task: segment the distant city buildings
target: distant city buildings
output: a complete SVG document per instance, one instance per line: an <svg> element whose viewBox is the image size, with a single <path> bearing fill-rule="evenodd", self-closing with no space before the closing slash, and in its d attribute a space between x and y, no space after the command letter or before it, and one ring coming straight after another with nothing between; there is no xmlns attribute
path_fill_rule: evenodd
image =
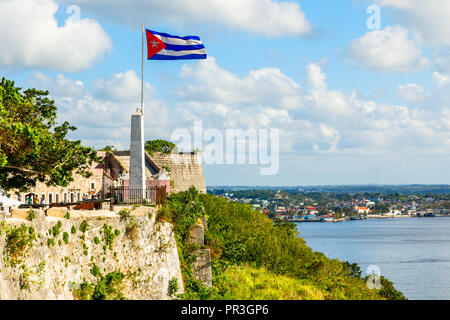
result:
<svg viewBox="0 0 450 320"><path fill-rule="evenodd" d="M219 195L226 197L230 201L235 201L250 204L256 209L260 210L267 215L271 217L289 221L304 220L313 220L330 221L353 217L366 217L413 216L439 216L450 215L450 199L444 196L426 197L415 195L400 197L391 194L381 195L370 197L361 197L361 195L352 195L346 194L346 196L331 195L325 192L312 195L299 191L298 194L279 191L268 192L264 193L260 196L254 198L255 191L249 190L247 198L245 192L225 193Z"/></svg>

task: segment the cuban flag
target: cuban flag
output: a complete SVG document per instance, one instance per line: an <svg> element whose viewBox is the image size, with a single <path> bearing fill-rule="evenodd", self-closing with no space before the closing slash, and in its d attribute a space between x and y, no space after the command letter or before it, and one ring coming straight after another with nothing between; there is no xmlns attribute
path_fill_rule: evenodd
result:
<svg viewBox="0 0 450 320"><path fill-rule="evenodd" d="M181 37L153 31L146 29L147 47L147 60L174 60L197 59L206 59L207 56L205 47L198 36L187 36Z"/></svg>

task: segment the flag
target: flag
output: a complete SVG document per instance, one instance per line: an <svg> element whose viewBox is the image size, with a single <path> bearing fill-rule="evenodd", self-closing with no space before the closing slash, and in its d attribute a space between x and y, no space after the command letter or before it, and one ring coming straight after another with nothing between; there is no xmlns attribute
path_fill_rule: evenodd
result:
<svg viewBox="0 0 450 320"><path fill-rule="evenodd" d="M197 59L206 59L207 56L205 47L198 36L187 36L181 37L153 31L146 29L147 47L147 60L174 60Z"/></svg>

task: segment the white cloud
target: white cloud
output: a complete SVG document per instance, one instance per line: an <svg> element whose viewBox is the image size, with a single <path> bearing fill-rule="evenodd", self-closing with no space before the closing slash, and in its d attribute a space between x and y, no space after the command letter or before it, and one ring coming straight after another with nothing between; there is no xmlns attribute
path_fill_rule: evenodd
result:
<svg viewBox="0 0 450 320"><path fill-rule="evenodd" d="M350 59L359 63L373 70L383 72L404 72L422 70L428 63L427 59L422 56L421 44L418 40L410 38L407 30L399 26L389 26L381 30L376 30L369 32L357 39L352 41L347 51Z"/></svg>
<svg viewBox="0 0 450 320"><path fill-rule="evenodd" d="M78 20L72 17L68 18L63 26L59 26L54 16L59 6L55 0L5 0L0 2L0 44L0 65L18 67L32 67L71 72L88 68L113 47L107 34L95 20L89 19Z"/></svg>
<svg viewBox="0 0 450 320"><path fill-rule="evenodd" d="M95 94L102 99L110 101L123 102L133 102L140 101L141 91L141 80L133 70L125 71L127 72L114 74L110 79L106 79L100 78L94 81ZM154 88L149 84L144 82L144 96L154 95Z"/></svg>
<svg viewBox="0 0 450 320"><path fill-rule="evenodd" d="M449 26L450 16L450 1L446 0L378 0L378 4L390 10L394 15L397 21L414 34L416 39L419 39L423 44L431 46L434 50L434 55L433 59L434 67L440 72L445 72L450 73L450 30Z"/></svg>
<svg viewBox="0 0 450 320"><path fill-rule="evenodd" d="M400 85L397 90L397 93L406 101L412 103L418 102L426 98L428 95L426 92L424 87L420 85L416 84L408 84L406 85Z"/></svg>
<svg viewBox="0 0 450 320"><path fill-rule="evenodd" d="M307 66L307 82L310 87L314 89L325 89L327 88L326 79L326 75L322 72L321 68L318 64L314 63L312 63Z"/></svg>
<svg viewBox="0 0 450 320"><path fill-rule="evenodd" d="M194 120L202 120L204 129L213 128L218 129L224 133L226 128L243 129L280 128L280 153L298 156L309 154L381 156L410 155L448 155L450 147L450 106L442 101L432 110L422 110L416 107L379 103L362 99L354 92L347 94L339 90L327 88L326 75L318 64L309 64L306 69L309 86L304 88L277 69L261 69L249 71L246 75L238 76L220 67L213 59L185 65L179 78L186 83L176 91L175 102L156 100L154 88L148 83L145 98L146 111L145 124L145 139L168 138L176 128L192 128ZM60 75L53 78L40 74L35 74L30 81L41 82L52 92L57 104L60 119L67 120L79 128L74 136L94 146L115 145L129 148L129 116L139 103L139 83L137 75L132 71L126 71L92 82L103 87L101 91L95 86L89 91L83 84ZM423 90L417 85L406 85L401 88L416 93ZM115 93L122 86L132 94L123 96Z"/></svg>
<svg viewBox="0 0 450 320"><path fill-rule="evenodd" d="M35 88L42 89L46 89L51 88L51 93L57 96L74 99L80 98L84 96L87 92L85 86L83 82L79 80L75 81L68 79L62 74L58 74L55 79L49 77L40 72L34 72L28 82L29 82L30 86Z"/></svg>
<svg viewBox="0 0 450 320"><path fill-rule="evenodd" d="M299 102L299 92L300 86L290 78L285 75L277 68L266 68L250 71L245 77L240 78L230 72L219 67L213 56L196 64L182 66L181 78L199 81L194 84L189 84L176 92L185 100L191 100L208 102L233 103L257 103L268 106L273 105L281 105L285 108L296 108ZM282 100L278 100L281 96Z"/></svg>
<svg viewBox="0 0 450 320"><path fill-rule="evenodd" d="M442 87L448 84L450 84L450 75L442 74L438 72L433 72L433 79L437 87Z"/></svg>
<svg viewBox="0 0 450 320"><path fill-rule="evenodd" d="M424 111L417 108L363 100L353 91L349 96L340 90L328 89L325 74L319 64L312 63L307 66L307 88L303 88L293 80L288 78L279 69L268 69L252 70L241 78L222 68L213 59L185 66L183 75L190 83L177 92L181 100L176 109L180 117L186 119L201 119L208 127L221 129L226 128L280 128L280 149L282 153L307 154L354 154L377 155L408 154L413 155L417 152L424 154L448 154L450 133L442 119L442 109ZM404 85L401 89L415 93L410 99L418 98L421 92L428 98L426 91L419 86ZM296 104L284 104L286 95L295 100Z"/></svg>
<svg viewBox="0 0 450 320"><path fill-rule="evenodd" d="M396 15L403 24L419 36L428 44L440 46L445 45L450 45L450 30L449 26L450 16L450 1L446 0L378 0L378 4L387 8L393 9Z"/></svg>
<svg viewBox="0 0 450 320"><path fill-rule="evenodd" d="M173 25L187 25L194 27L202 23L213 23L227 26L232 29L237 29L272 37L283 36L296 36L306 34L312 31L312 27L298 3L293 1L259 0L211 0L207 1L201 0L149 0L145 1L137 0L66 0L66 2L79 4L82 8L117 22L124 23L136 28L141 21L150 21L154 24L159 23L169 23Z"/></svg>

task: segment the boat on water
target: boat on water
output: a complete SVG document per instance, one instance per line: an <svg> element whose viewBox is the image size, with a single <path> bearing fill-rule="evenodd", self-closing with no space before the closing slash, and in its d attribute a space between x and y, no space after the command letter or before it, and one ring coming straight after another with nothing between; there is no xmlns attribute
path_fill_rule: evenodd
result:
<svg viewBox="0 0 450 320"><path fill-rule="evenodd" d="M328 218L305 219L291 219L287 221L292 222L299 223L310 222L340 222L348 220L347 218L331 218L327 217Z"/></svg>
<svg viewBox="0 0 450 320"><path fill-rule="evenodd" d="M354 217L354 216L349 218L351 219L350 220L352 221L359 220L357 221L367 219L367 217L360 217L362 216Z"/></svg>

